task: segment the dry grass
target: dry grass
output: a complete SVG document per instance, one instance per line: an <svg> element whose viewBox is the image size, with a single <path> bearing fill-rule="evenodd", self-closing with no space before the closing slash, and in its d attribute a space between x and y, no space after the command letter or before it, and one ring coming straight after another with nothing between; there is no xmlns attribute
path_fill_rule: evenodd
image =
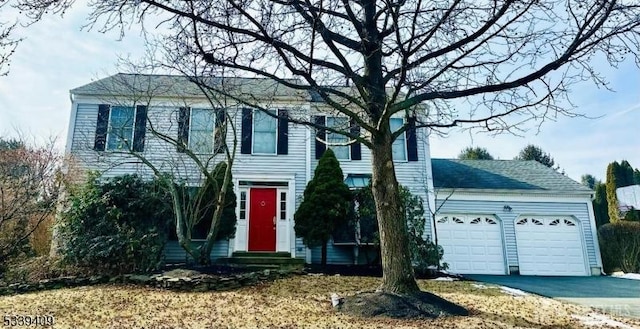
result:
<svg viewBox="0 0 640 329"><path fill-rule="evenodd" d="M29 238L31 246L33 250L37 256L48 256L50 249L52 234L52 226L54 222L54 216L53 212L46 215L39 224L38 226ZM36 221L41 219L42 218L37 218ZM37 223L32 223L33 226Z"/></svg>
<svg viewBox="0 0 640 329"><path fill-rule="evenodd" d="M329 295L333 292L344 295L375 288L378 283L377 278L322 276L297 276L276 282L229 292L179 293L141 287L125 286L98 286L49 291L0 298L0 315L54 315L56 322L54 328L396 328L583 328L582 324L570 316L590 313L589 309L535 296L515 297L503 294L498 288L479 289L466 282L446 282L420 281L421 287L466 307L473 313L468 317L458 317L413 321L378 318L368 319L351 317L334 311L330 306ZM639 321L619 320L633 326L640 325Z"/></svg>

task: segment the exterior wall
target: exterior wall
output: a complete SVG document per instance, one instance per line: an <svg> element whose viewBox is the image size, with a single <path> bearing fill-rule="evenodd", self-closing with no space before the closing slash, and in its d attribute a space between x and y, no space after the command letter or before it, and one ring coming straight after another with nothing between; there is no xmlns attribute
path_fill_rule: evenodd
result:
<svg viewBox="0 0 640 329"><path fill-rule="evenodd" d="M529 197L530 201L509 201L507 197L495 197L500 201L478 200L458 200L453 196L447 200L437 199L436 203L439 208L438 214L488 214L495 215L502 223L508 267L518 266L518 260L515 231L515 220L522 215L537 215L572 216L580 222L583 235L583 242L586 250L588 263L591 268L601 268L601 263L596 234L593 230L593 219L589 211L590 200L586 199L582 202L576 201L561 201L559 196L557 202L546 200L538 200L534 197ZM512 210L508 211L503 210L505 205L511 206Z"/></svg>
<svg viewBox="0 0 640 329"><path fill-rule="evenodd" d="M164 259L165 263L186 263L190 261L190 257L183 248L179 245L177 241L168 241L164 249ZM219 258L226 257L228 256L229 244L229 240L221 240L215 242L210 255L210 259L214 261ZM198 241L194 241L192 245L199 245L202 243Z"/></svg>
<svg viewBox="0 0 640 329"><path fill-rule="evenodd" d="M259 180L263 176L265 180L274 175L293 176L294 197L290 200L295 203L295 207L289 207L291 246L291 254L298 258L304 258L312 262L319 262L320 256L319 249L308 250L300 238L296 238L293 229L293 214L299 205L306 185L312 177L318 161L315 157L314 131L304 126L289 123L288 132L288 155L260 155L240 154L240 143L238 143L233 170L233 176L236 183L244 177L252 177L252 180ZM133 105L132 99L122 98L102 98L90 96L74 95L70 123L69 138L67 142L67 153L71 154L79 166L85 169L100 171L105 178L136 173L145 177L153 177L153 172L133 156L108 151L102 152L93 152L99 104ZM147 125L147 130L143 155L162 171L171 172L184 179L190 184L198 185L202 178L197 169L185 155L177 152L175 148L151 134ZM208 108L212 107L201 99L172 99L158 98L137 99L136 104L147 104L148 118L154 129L176 138L178 131L178 111L180 107ZM428 150L427 133L422 129L417 131L419 161L399 161L395 162L398 181L425 200L425 209L428 217L428 209L427 178L431 176ZM362 150L362 160L340 160L344 175L351 174L371 174L371 152L363 145ZM287 109L299 116L310 112L311 104L303 100L293 100L267 104L270 109ZM352 247L336 246L329 246L329 259L331 263L353 263ZM186 256L176 242L167 246L167 260L178 261ZM233 249L234 241L224 244L216 243L212 257L227 256ZM241 131L241 111L229 110L228 114L234 124L239 140ZM227 145L233 145L233 137L232 130L228 128ZM211 162L212 166L225 158L218 154ZM225 244L230 249L223 253ZM424 235L430 234L429 226ZM233 104L226 108L236 108Z"/></svg>
<svg viewBox="0 0 640 329"><path fill-rule="evenodd" d="M136 173L149 178L153 176L153 172L145 165L132 156L111 151L97 152L93 151L97 121L99 104L132 105L129 100L76 96L73 102L69 135L66 152L71 155L78 166L84 169L99 171L107 178L126 174ZM295 177L292 184L295 192L289 200L296 205L289 207L288 215L290 223L290 252L298 258L305 258L305 248L301 240L295 238L293 228L293 214L298 205L308 179L308 165L307 154L309 133L306 127L289 123L288 132L288 155L263 155L241 154L239 140L232 174L236 183L244 177L250 176L253 181L267 180L274 175ZM170 172L186 180L188 184L198 185L202 178L194 164L186 155L177 152L174 146L169 145L151 134L148 123L143 156L162 171ZM176 138L178 133L178 107L188 106L196 108L210 108L211 106L197 99L185 100L154 99L141 104L148 104L148 118L154 129ZM288 109L293 112L308 111L308 103L293 102L273 103L268 106L274 109ZM178 261L187 256L176 243L170 243L166 248L167 260ZM234 240L225 243L217 242L212 253L212 259L228 255ZM228 114L234 125L239 139L241 134L241 110L233 111L234 105ZM211 162L212 168L217 162L225 160L224 155L216 155ZM232 129L228 129L227 144L233 145Z"/></svg>

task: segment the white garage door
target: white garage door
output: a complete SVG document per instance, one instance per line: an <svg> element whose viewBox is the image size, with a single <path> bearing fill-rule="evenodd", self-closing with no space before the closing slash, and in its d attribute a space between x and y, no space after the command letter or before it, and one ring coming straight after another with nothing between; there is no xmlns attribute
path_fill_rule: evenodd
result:
<svg viewBox="0 0 640 329"><path fill-rule="evenodd" d="M449 272L463 274L506 274L506 272L502 234L502 229L499 221L494 216L446 215L441 215L437 221L438 244L442 246L444 250L443 261L449 264Z"/></svg>
<svg viewBox="0 0 640 329"><path fill-rule="evenodd" d="M525 275L574 276L588 275L587 273L580 227L574 219L561 217L521 217L516 220L515 230L520 274Z"/></svg>

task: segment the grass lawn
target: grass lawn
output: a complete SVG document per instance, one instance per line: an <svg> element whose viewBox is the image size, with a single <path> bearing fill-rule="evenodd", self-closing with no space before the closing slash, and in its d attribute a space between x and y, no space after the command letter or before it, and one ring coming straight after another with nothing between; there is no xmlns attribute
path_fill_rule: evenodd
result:
<svg viewBox="0 0 640 329"><path fill-rule="evenodd" d="M422 288L462 305L470 310L472 316L413 321L382 318L356 318L338 313L331 308L329 295L334 292L342 296L360 291L374 289L379 282L379 278L306 275L293 277L262 285L226 292L183 293L133 286L104 285L38 292L20 295L0 297L0 315L54 315L56 323L53 328L489 328L591 328L574 317L593 313L590 309L532 295L522 296L512 296L494 287L484 288L475 286L467 282L419 281ZM640 321L625 319L617 319L632 328L640 325Z"/></svg>

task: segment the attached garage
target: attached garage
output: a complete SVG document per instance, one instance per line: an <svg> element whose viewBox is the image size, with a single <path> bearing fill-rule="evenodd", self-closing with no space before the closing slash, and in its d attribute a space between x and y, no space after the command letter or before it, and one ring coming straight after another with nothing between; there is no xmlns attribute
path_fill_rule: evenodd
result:
<svg viewBox="0 0 640 329"><path fill-rule="evenodd" d="M580 276L589 275L583 243L582 234L579 223L571 217L556 217L522 216L515 221L516 242L519 268L520 274L525 275L572 276Z"/></svg>
<svg viewBox="0 0 640 329"><path fill-rule="evenodd" d="M535 161L432 159L433 188L435 200L436 219L430 235L436 236L444 251L443 261L449 263L451 272L466 274L537 275L544 276L572 276L601 275L602 265L594 216L591 202L593 191L562 174Z"/></svg>
<svg viewBox="0 0 640 329"><path fill-rule="evenodd" d="M438 244L442 246L444 250L443 262L448 264L450 272L461 274L506 274L506 270L502 229L499 220L493 216L481 215L440 215L436 221L437 229Z"/></svg>

